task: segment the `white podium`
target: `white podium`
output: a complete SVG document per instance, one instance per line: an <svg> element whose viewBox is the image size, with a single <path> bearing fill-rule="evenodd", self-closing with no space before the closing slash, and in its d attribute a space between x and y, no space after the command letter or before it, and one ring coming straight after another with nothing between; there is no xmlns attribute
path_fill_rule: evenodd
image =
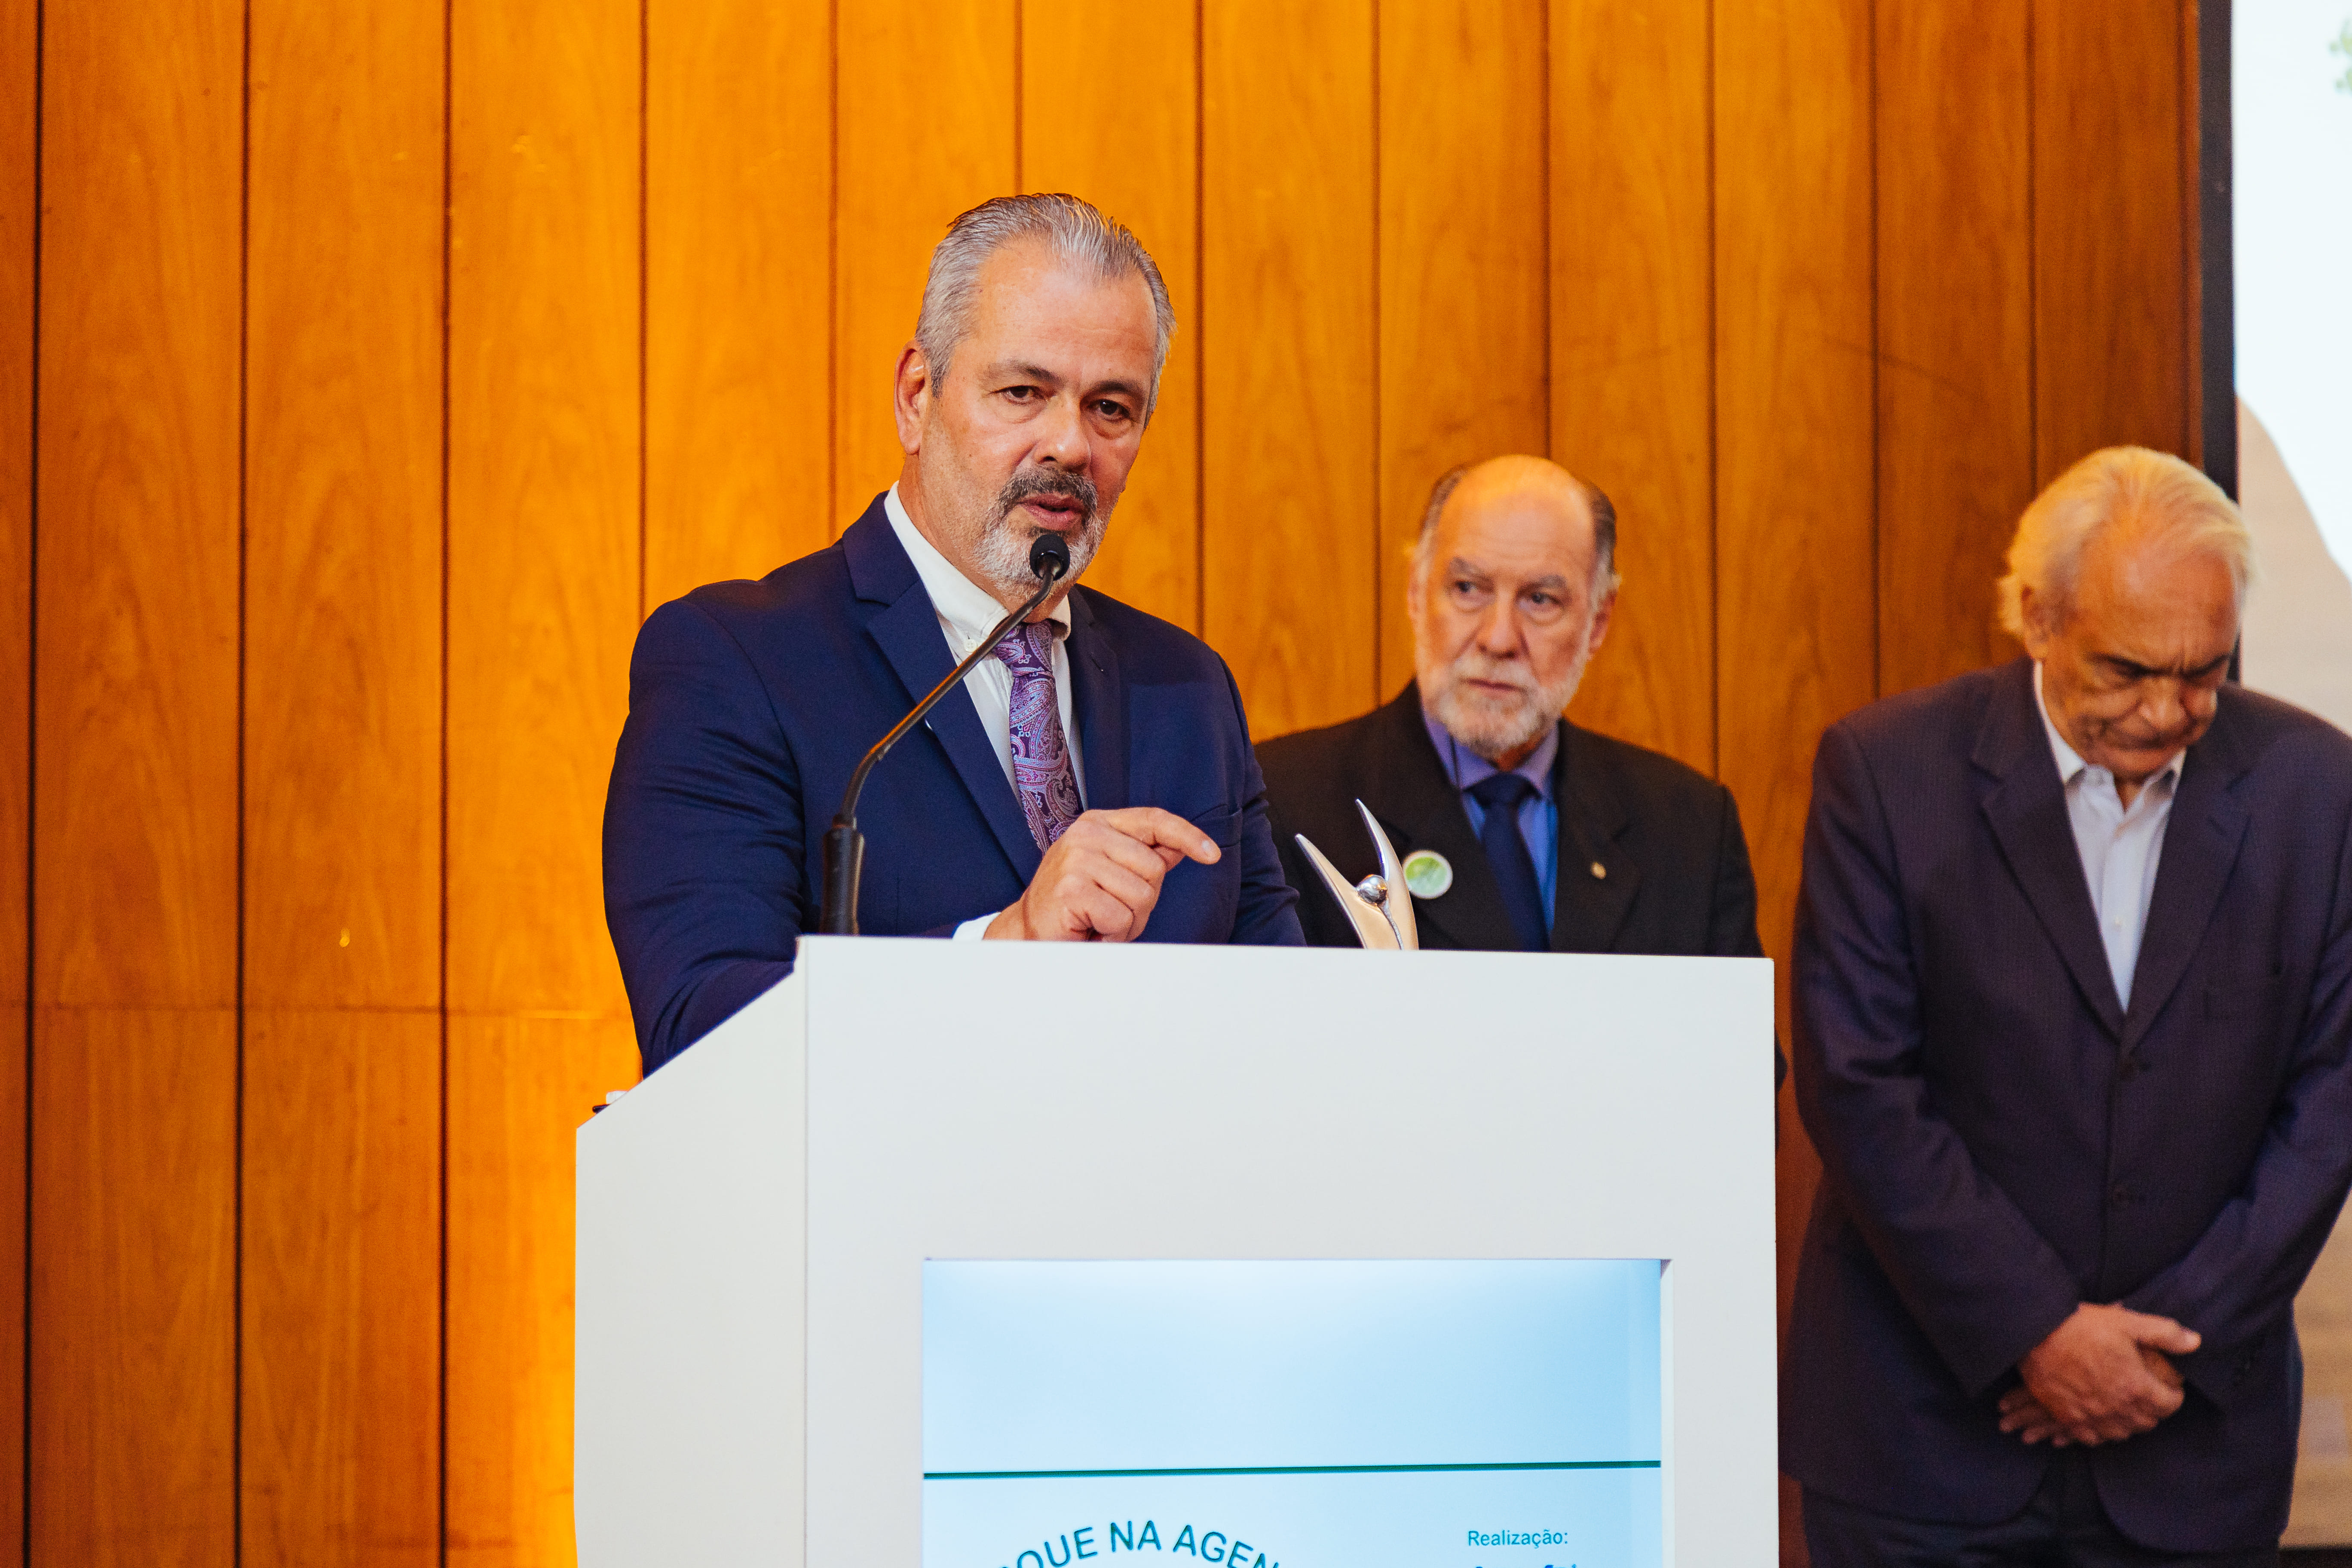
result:
<svg viewBox="0 0 2352 1568"><path fill-rule="evenodd" d="M1193 1562L1358 1568L1370 1560L1590 1568L1615 1558L1536 1517L1480 1519L1467 1471L1538 1472L1505 1481L1654 1488L1648 1561L1709 1565L1777 1562L1771 967L1762 961L819 939L803 940L795 974L582 1127L578 1142L576 1517L581 1563L918 1567L933 1530L985 1490L992 1509L1045 1495L1017 1477L1138 1477L1109 1514L1203 1476L1347 1476L1297 1483L1257 1522L1183 1519ZM1473 1394L1440 1402L1425 1429L1381 1410L1381 1391L1330 1387L1317 1399L1343 1430L1333 1464L1296 1462L1289 1413L1263 1411L1220 1438L1095 1436L1089 1419L1025 1436L1004 1416L1005 1466L951 1458L998 1440L985 1415L953 1439L926 1428L925 1300L942 1260L1659 1260L1650 1279L1654 1387L1644 1455L1596 1458L1511 1451L1520 1420L1550 1421L1551 1372L1527 1373L1528 1411L1489 1420ZM1423 1486L1448 1533L1326 1564L1285 1521L1305 1485L1346 1487L1382 1509ZM1084 1516L1011 1534L971 1568L1184 1557L1174 1500L1155 1519ZM1515 1375L1446 1357L1508 1342L1480 1325L1431 1368L1396 1362L1398 1384ZM1156 1406L1122 1400L1123 1419L1148 1430ZM1607 1355L1560 1378L1611 1377ZM1097 1439L1118 1463L1086 1468Z"/></svg>

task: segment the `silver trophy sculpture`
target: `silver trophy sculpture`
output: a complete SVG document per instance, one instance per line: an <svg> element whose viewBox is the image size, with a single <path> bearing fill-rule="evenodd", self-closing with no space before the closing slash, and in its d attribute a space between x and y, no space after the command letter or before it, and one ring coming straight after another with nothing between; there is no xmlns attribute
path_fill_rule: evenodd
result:
<svg viewBox="0 0 2352 1568"><path fill-rule="evenodd" d="M1364 949L1416 952L1418 944L1412 894L1394 848L1370 810L1359 800L1355 803L1378 852L1380 871L1351 886L1328 859L1304 834L1296 835L1297 842L1313 864L1351 922Z"/></svg>

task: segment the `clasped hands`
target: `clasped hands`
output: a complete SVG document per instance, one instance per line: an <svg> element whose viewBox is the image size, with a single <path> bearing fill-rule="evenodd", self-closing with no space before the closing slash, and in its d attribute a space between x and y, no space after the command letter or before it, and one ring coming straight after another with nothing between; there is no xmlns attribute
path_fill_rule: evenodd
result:
<svg viewBox="0 0 2352 1568"><path fill-rule="evenodd" d="M996 916L983 933L988 939L1053 941L1129 941L1140 934L1158 900L1165 875L1184 858L1213 865L1222 857L1216 843L1186 819L1156 806L1086 811L1050 846L1020 900Z"/></svg>
<svg viewBox="0 0 2352 1568"><path fill-rule="evenodd" d="M2000 1403L2001 1432L2016 1434L2029 1445L2047 1440L2058 1447L2113 1442L2144 1432L2178 1410L2184 1399L2183 1378L2169 1358L2192 1352L2201 1344L2200 1335L2168 1318L2133 1311L2121 1306L2084 1303L2018 1364L2023 1384L2005 1394Z"/></svg>

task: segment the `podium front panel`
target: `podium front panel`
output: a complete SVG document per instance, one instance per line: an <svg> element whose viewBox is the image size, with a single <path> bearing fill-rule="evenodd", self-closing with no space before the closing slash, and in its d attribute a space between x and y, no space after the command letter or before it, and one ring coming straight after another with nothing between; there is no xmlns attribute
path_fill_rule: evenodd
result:
<svg viewBox="0 0 2352 1568"><path fill-rule="evenodd" d="M771 1319L804 1358L803 1486L791 1487L801 1537L720 1561L903 1565L924 1563L926 1265L992 1265L1017 1296L1022 1265L1118 1260L1186 1289L1181 1266L1264 1262L1421 1266L1445 1289L1443 1265L1616 1259L1648 1274L1654 1337L1654 1449L1629 1425L1613 1452L1565 1451L1572 1435L1508 1436L1455 1459L1354 1424L1349 1441L1182 1443L1144 1426L972 1467L1041 1478L1054 1470L1327 1471L1370 1497L1425 1499L1388 1559L1402 1563L1759 1563L1777 1557L1770 967L1761 961L809 940L795 976L583 1131L582 1561L592 1555L589 1489L612 1483L588 1453L593 1145L632 1142L627 1121L701 1122L710 1095L746 1103L730 1049L774 1058L801 1091L749 1120L804 1176L804 1316ZM1125 1503L1184 1479L1138 1475L1118 1499L1096 1486L1080 1519L1022 1500L1019 1482L964 1482L995 1500L937 1502L946 1511L1004 1509L1002 1542L959 1540L953 1559L995 1565L1129 1553L1149 1518L1163 1552L1226 1553L1239 1534L1268 1563L1311 1568L1329 1543L1240 1521L1164 1518ZM1654 1486L1655 1536L1546 1543L1481 1503L1508 1465L1562 1485L1565 1466L1614 1467L1614 1497ZM719 1190L704 1196L733 1217L706 1233L789 1239L751 1213L768 1199ZM730 1419L723 1398L681 1442L724 1446ZM703 1084L663 1081L718 1042ZM698 1518L734 1505L707 1482L693 1490ZM1266 1483L1269 1518L1307 1494ZM1092 1464L1115 1449L1167 1463ZM770 1437L763 1464L791 1463Z"/></svg>

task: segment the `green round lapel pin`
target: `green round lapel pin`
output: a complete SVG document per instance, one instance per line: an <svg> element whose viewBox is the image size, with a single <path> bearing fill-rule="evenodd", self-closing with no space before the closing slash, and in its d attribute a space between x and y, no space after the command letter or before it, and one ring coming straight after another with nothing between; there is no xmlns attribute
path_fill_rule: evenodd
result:
<svg viewBox="0 0 2352 1568"><path fill-rule="evenodd" d="M1429 900L1443 896L1453 885L1454 870L1446 858L1433 850L1423 849L1412 852L1402 862L1403 878L1408 890L1415 899Z"/></svg>

